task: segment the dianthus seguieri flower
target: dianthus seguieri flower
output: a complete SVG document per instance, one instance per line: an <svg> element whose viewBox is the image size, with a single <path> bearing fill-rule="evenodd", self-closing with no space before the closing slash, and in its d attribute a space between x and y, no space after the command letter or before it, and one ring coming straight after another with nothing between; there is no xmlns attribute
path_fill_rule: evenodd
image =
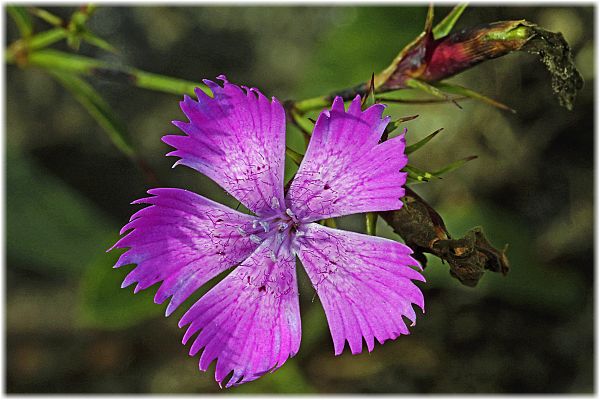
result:
<svg viewBox="0 0 600 400"><path fill-rule="evenodd" d="M181 158L175 163L188 166L208 176L255 214L244 214L183 189L163 188L149 190L151 196L133 202L152 205L135 213L120 233L130 232L115 244L115 248L129 248L114 265L138 264L124 279L123 288L137 281L135 293L160 282L154 301L159 304L170 298L166 311L167 317L193 293L210 280L231 267L236 267L186 312L179 323L180 327L188 326L182 342L192 341L190 356L202 352L198 366L204 371L217 358L215 378L221 384L230 375L226 387L251 381L280 367L300 349L301 331L295 257L301 261L324 308L337 355L341 354L347 340L352 354L361 353L364 338L368 351L373 351L375 338L381 343L409 332L402 316L415 321L414 303L424 309L424 299L419 289L411 280L424 280L421 274L409 266L419 267L407 246L392 240L329 228L316 223L324 219L357 213L400 209L406 175L400 171L407 162L403 135L378 143L390 117L382 118L383 105L376 104L363 111L358 96L345 111L342 98L336 98L330 110L323 111L316 122L306 154L289 189L284 193L285 115L282 105L274 98L270 100L255 88L238 87L220 76L224 86L205 80L214 98L197 89L197 102L186 96L180 105L189 122L173 121L186 135L167 135L162 140L176 149L168 154Z"/></svg>

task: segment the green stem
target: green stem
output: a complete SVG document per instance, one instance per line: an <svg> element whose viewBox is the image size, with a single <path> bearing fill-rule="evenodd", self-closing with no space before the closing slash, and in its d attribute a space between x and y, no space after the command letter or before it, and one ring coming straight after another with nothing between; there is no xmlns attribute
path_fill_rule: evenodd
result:
<svg viewBox="0 0 600 400"><path fill-rule="evenodd" d="M27 38L31 36L33 32L33 24L29 15L24 7L16 5L7 5L6 10L15 22L20 33L22 37Z"/></svg>
<svg viewBox="0 0 600 400"><path fill-rule="evenodd" d="M72 54L50 49L32 52L28 57L28 61L30 65L36 66L41 68L58 70L110 80L133 85L141 88L179 95L184 94L194 95L194 88L198 87L206 93L210 95L210 90L203 84L165 76L147 72L133 68L116 66L93 58L82 56ZM7 61L12 61L7 56Z"/></svg>
<svg viewBox="0 0 600 400"><path fill-rule="evenodd" d="M151 90L180 95L185 94L194 95L194 88L199 88L207 94L212 96L212 92L204 84L165 76L157 74L151 73L136 69L132 69L129 71L135 81L134 84L138 87Z"/></svg>
<svg viewBox="0 0 600 400"><path fill-rule="evenodd" d="M376 226L378 214L373 212L369 212L365 214L366 230L368 235L376 236Z"/></svg>
<svg viewBox="0 0 600 400"><path fill-rule="evenodd" d="M53 14L46 10L35 7L28 7L27 10L33 15L39 18L56 27L61 27L63 24L63 20L59 17Z"/></svg>
<svg viewBox="0 0 600 400"><path fill-rule="evenodd" d="M336 222L334 218L328 218L324 220L324 225L331 228L337 228L337 226Z"/></svg>
<svg viewBox="0 0 600 400"><path fill-rule="evenodd" d="M322 109L331 105L331 101L328 98L328 96L319 96L321 97L316 97L296 102L294 102L294 109L297 110L298 114L301 115L313 110Z"/></svg>

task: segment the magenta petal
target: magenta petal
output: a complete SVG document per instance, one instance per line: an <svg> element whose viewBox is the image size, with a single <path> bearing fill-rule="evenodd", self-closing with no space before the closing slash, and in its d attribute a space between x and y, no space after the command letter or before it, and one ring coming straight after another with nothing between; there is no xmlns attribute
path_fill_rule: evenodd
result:
<svg viewBox="0 0 600 400"><path fill-rule="evenodd" d="M256 251L229 275L193 305L180 321L179 327L189 325L184 336L184 344L197 332L201 331L193 342L189 355L194 355L204 348L199 363L200 370L206 371L213 359L217 359L215 379L221 384L228 374L233 373L226 386L228 387L251 381L282 366L287 359L297 353L300 343L301 331L297 285L294 256L272 262L272 252L273 238L262 243Z"/></svg>
<svg viewBox="0 0 600 400"><path fill-rule="evenodd" d="M298 255L323 305L333 339L336 356L341 354L346 340L353 354L361 353L362 349L362 341L364 337L369 352L374 348L374 338L381 343L388 339L392 339L409 332L403 319L403 315L415 323L415 313L412 307L412 302L424 309L424 302L422 292L411 280L425 280L421 274L408 266L419 266L418 262L410 257L411 249L400 243L387 239L329 228L314 223L306 225L305 235L298 238L299 246Z"/></svg>
<svg viewBox="0 0 600 400"><path fill-rule="evenodd" d="M271 101L256 89L241 88L228 82L222 75L223 88L212 81L204 80L213 92L213 99L200 90L196 88L197 102L186 96L180 104L189 122L173 121L174 125L181 129L186 135L168 135L163 137L163 141L176 149L167 155L180 157L176 164L182 164L197 170L211 178L248 208L259 215L270 214L272 209L284 210L283 182L285 143L285 114L282 106L274 97Z"/></svg>
<svg viewBox="0 0 600 400"><path fill-rule="evenodd" d="M331 111L323 111L317 121L305 156L287 194L288 205L300 220L309 222L321 219L363 212L392 210L402 208L400 199L404 194L403 186L407 175L399 171L406 165L407 159L404 153L405 143L403 135L379 144L378 143L384 130L389 121L389 117L381 118L384 107L378 103L361 112L360 97L355 98L346 112L342 99L338 97L334 101Z"/></svg>
<svg viewBox="0 0 600 400"><path fill-rule="evenodd" d="M128 224L123 227L121 233L131 230L112 247L115 248L131 248L122 254L115 267L134 263L138 265L128 274L123 283L123 288L137 281L136 292L142 290L162 281L155 297L155 302L160 304L169 297L172 297L166 312L167 316L195 291L209 280L228 268L239 263L249 256L258 247L239 229L250 229L255 217L237 212L187 190L162 188L147 191L154 196L133 202L151 204L135 213Z"/></svg>

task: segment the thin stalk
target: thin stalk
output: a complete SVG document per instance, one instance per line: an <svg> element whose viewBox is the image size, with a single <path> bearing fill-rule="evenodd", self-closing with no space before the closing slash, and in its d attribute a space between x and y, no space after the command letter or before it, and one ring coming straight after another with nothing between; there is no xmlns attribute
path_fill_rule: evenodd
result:
<svg viewBox="0 0 600 400"><path fill-rule="evenodd" d="M74 73L132 85L146 89L178 95L187 94L194 95L194 88L198 87L206 93L211 94L210 90L203 84L165 76L147 72L137 69L128 67L120 67L89 57L81 56L50 49L46 49L33 52L29 54L27 60L30 65L46 69L51 69ZM7 57L7 61L11 62L11 59Z"/></svg>
<svg viewBox="0 0 600 400"><path fill-rule="evenodd" d="M376 236L376 226L378 214L373 212L369 212L365 214L365 216L366 230L368 235Z"/></svg>

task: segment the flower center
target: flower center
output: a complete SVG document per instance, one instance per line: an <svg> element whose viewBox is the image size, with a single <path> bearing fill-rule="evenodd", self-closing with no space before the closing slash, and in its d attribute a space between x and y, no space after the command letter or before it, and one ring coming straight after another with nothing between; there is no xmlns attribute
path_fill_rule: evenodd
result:
<svg viewBox="0 0 600 400"><path fill-rule="evenodd" d="M260 244L267 240L272 240L271 248L272 246L270 257L275 262L279 258L285 258L295 256L295 238L301 234L298 228L302 225L293 212L288 208L284 213L278 212L270 217L260 217L253 221L252 226L250 230L239 227L238 232L243 236L247 237L256 244Z"/></svg>

